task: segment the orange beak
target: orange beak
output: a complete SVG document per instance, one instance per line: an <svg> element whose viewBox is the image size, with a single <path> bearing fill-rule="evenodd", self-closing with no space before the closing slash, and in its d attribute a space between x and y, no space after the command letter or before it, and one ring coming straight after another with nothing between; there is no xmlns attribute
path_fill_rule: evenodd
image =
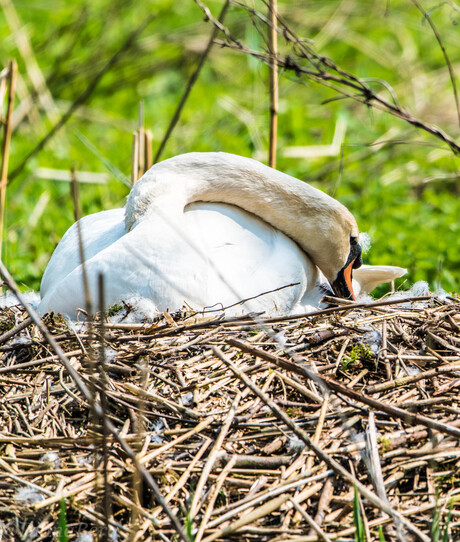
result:
<svg viewBox="0 0 460 542"><path fill-rule="evenodd" d="M356 258L349 263L340 270L335 281L331 285L334 292L336 296L346 299L350 299L356 301L356 297L353 291L352 282L352 271Z"/></svg>
<svg viewBox="0 0 460 542"><path fill-rule="evenodd" d="M356 298L353 290L352 281L352 267L354 263L354 259L345 269L344 272L344 276L345 282L348 288L351 295L351 298L356 302Z"/></svg>

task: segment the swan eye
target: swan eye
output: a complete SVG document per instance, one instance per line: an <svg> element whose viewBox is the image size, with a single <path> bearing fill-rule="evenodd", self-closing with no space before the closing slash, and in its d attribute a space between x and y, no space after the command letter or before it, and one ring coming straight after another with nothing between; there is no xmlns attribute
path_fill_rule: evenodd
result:
<svg viewBox="0 0 460 542"><path fill-rule="evenodd" d="M350 243L351 245L355 245L358 244L358 237L354 236L350 236Z"/></svg>

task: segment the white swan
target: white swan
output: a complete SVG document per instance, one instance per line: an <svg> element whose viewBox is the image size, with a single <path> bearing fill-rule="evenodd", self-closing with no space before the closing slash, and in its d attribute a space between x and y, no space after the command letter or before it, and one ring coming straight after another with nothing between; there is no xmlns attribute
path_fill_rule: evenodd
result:
<svg viewBox="0 0 460 542"><path fill-rule="evenodd" d="M85 217L80 221L90 290L93 300L97 300L97 277L100 272L105 276L105 298L107 307L128 296L139 295L152 300L158 311L174 311L186 306L199 310L210 306L229 307L227 314L237 314L251 310L268 314L290 314L310 310L318 306L325 291L319 285L323 274L337 296L353 298L352 269L362 265L356 220L347 209L331 197L301 181L247 158L224 153L191 153L178 156L154 165L134 186L129 195L125 209L106 211ZM84 307L84 292L78 246L77 228L75 223L67 232L53 254L42 280L40 312L61 312L74 317L78 307ZM234 304L252 298L243 306Z"/></svg>

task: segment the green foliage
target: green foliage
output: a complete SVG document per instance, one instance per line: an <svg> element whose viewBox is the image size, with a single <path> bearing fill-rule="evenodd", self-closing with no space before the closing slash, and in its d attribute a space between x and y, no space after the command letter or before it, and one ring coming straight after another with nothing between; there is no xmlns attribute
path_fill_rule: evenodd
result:
<svg viewBox="0 0 460 542"><path fill-rule="evenodd" d="M391 442L392 444L391 438L386 438L382 436L378 436L378 441L381 445L382 453L385 453L391 449Z"/></svg>
<svg viewBox="0 0 460 542"><path fill-rule="evenodd" d="M355 529L355 533L354 537L356 542L366 542L366 538L364 526L360 510L360 504L357 489L355 485L354 487L353 512L353 517Z"/></svg>
<svg viewBox="0 0 460 542"><path fill-rule="evenodd" d="M187 513L185 520L185 531L188 539L192 542L196 539L193 533L193 520L190 515L190 513Z"/></svg>
<svg viewBox="0 0 460 542"><path fill-rule="evenodd" d="M453 502L452 500L449 507L449 510L445 525L443 534L442 538L442 542L449 542L449 528L452 516L452 512Z"/></svg>
<svg viewBox="0 0 460 542"><path fill-rule="evenodd" d="M123 309L123 307L121 303L116 303L108 308L107 312L107 316L110 317L112 317L120 313Z"/></svg>
<svg viewBox="0 0 460 542"><path fill-rule="evenodd" d="M436 505L433 511L433 516L431 526L431 531L430 533L432 542L439 542L440 536L440 522L441 516L440 511L438 505Z"/></svg>
<svg viewBox="0 0 460 542"><path fill-rule="evenodd" d="M358 362L363 362L372 359L373 355L372 351L368 344L360 344L353 345L349 356L343 356L341 363L343 371L347 371L350 366Z"/></svg>
<svg viewBox="0 0 460 542"><path fill-rule="evenodd" d="M58 542L68 542L69 538L68 533L67 523L66 508L66 504L65 499L61 499L60 504L60 510L58 526L58 536L57 538Z"/></svg>
<svg viewBox="0 0 460 542"><path fill-rule="evenodd" d="M449 526L451 521L452 513L453 501L451 501L449 506L449 510L444 527L444 529L441 536L441 511L439 507L437 502L435 507L433 511L433 515L430 534L432 542L449 542ZM436 495L436 501L437 501L438 495Z"/></svg>
<svg viewBox="0 0 460 542"><path fill-rule="evenodd" d="M0 10L0 63L16 56L23 86L16 105L27 109L27 96L33 96L32 106L14 129L10 157L10 173L18 166L60 116L87 87L140 21L153 14L154 18L145 31L103 77L89 100L73 115L67 125L26 166L8 187L4 260L20 284L36 289L53 249L74 220L69 184L36 176L38 167L110 173L108 184L83 184L80 193L83 215L123 205L129 189L123 182L131 173L132 131L136 128L139 102L144 101L145 126L153 131L155 152L212 30L194 1L157 0L138 3L102 0L46 3L15 0L14 5L54 103L50 105L38 99L28 72L34 62L18 53L17 36ZM400 265L409 269L403 288L418 280L428 280L432 289L441 286L449 292L460 289L458 238L460 233L459 159L436 139L396 118L351 100L330 100L338 96L333 90L288 73L280 74L278 169L306 180L339 199L355 214L361 230L369 232L374 243L365 263ZM295 3L279 0L279 11L300 37L311 39L315 50L333 59L344 69L368 80L374 89L389 97L385 80L403 107L415 116L456 136L458 126L451 84L441 50L428 24L412 3L401 0L390 2L317 2ZM189 151L225 151L267 160L269 103L267 67L253 58L227 48L214 47L190 96L162 158ZM457 12L450 3L440 3L430 11L456 72L460 63ZM234 36L256 51L265 49L264 38L247 13L233 5L225 21ZM301 146L311 151L332 142L338 117L346 123L346 134L341 150L333 156L315 155L306 159L287 157L289 146ZM291 54L291 49L280 36L281 54ZM223 2L205 2L216 15ZM255 0L254 8L265 11L263 2Z"/></svg>

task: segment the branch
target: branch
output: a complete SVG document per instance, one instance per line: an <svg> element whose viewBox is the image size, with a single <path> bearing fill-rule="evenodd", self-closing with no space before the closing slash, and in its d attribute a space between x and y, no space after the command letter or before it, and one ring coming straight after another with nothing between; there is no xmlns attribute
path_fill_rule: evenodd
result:
<svg viewBox="0 0 460 542"><path fill-rule="evenodd" d="M448 56L440 35L432 19L428 13L424 9L417 0L412 0L413 3L419 10L423 15L430 25L441 49L449 72L450 79L452 84L458 119L459 125L460 127L460 107L456 83L455 76L452 65Z"/></svg>
<svg viewBox="0 0 460 542"><path fill-rule="evenodd" d="M343 97L348 98L392 115L438 138L448 145L454 154L460 155L460 146L453 138L438 127L427 123L415 117L396 103L392 103L376 92L362 79L343 69L330 58L320 55L313 50L304 39L299 38L287 23L278 14L277 19L278 23L277 28L278 33L282 34L286 42L291 48L291 54L283 56L278 54L275 59L279 69L281 68L288 72L293 72L299 77L303 75L313 81L331 89ZM273 63L273 56L270 51L255 51L250 49L239 40L232 36L231 32L212 17L208 15L209 20L223 33L225 39L217 42L221 45L253 57L269 66ZM243 9L269 26L270 23L264 15L236 0L231 0L233 4ZM308 64L307 66L301 65L305 60Z"/></svg>
<svg viewBox="0 0 460 542"><path fill-rule="evenodd" d="M226 1L217 20L213 19L216 23L207 45L199 60L198 64L188 82L184 92L162 140L153 161L155 164L160 158L166 144L180 117L183 108L193 87L197 80L203 66L210 52L222 22L224 20L230 1L231 0L226 0ZM211 18L209 10L198 1L200 0L195 0L201 9Z"/></svg>

